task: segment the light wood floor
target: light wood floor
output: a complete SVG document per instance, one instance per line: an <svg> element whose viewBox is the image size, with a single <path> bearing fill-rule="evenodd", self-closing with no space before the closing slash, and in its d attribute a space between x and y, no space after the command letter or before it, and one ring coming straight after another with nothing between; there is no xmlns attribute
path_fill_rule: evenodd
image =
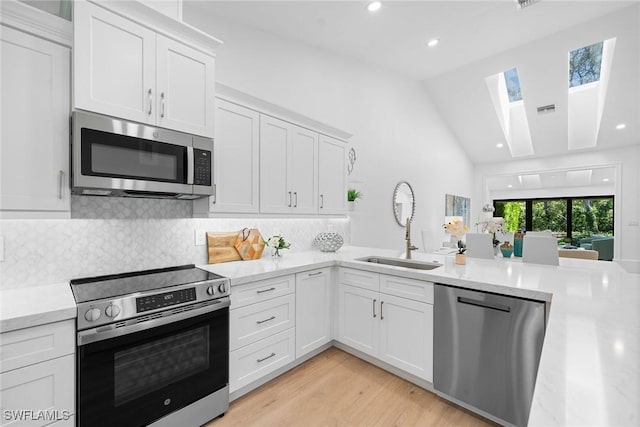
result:
<svg viewBox="0 0 640 427"><path fill-rule="evenodd" d="M293 426L297 427L332 426L488 426L492 424L454 405L423 389L336 348L332 347L315 357L231 403L229 410L224 417L210 422L205 427L248 426Z"/></svg>

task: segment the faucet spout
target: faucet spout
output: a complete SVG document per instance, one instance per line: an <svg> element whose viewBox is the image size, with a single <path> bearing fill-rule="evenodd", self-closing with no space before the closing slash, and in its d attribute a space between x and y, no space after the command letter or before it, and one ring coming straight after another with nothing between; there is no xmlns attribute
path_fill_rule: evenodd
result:
<svg viewBox="0 0 640 427"><path fill-rule="evenodd" d="M405 232L406 247L405 258L407 259L411 259L411 251L419 249L411 243L411 232L410 234L411 226L411 218L407 218L406 223L406 234Z"/></svg>

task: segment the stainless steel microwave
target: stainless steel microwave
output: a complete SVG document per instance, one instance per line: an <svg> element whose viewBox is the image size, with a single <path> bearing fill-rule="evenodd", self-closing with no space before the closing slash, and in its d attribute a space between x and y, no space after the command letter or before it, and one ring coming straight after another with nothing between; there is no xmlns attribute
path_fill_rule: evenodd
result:
<svg viewBox="0 0 640 427"><path fill-rule="evenodd" d="M213 139L155 127L82 111L75 111L72 115L71 138L72 194L83 195L159 198L192 199L213 195L212 171L213 159Z"/></svg>

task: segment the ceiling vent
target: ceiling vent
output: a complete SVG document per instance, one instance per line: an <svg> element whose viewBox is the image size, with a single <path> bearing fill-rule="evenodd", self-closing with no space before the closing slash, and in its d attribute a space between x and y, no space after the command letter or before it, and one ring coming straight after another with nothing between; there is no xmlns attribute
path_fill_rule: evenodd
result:
<svg viewBox="0 0 640 427"><path fill-rule="evenodd" d="M515 1L516 9L521 10L519 9L523 9L531 5L536 2L538 1L536 0L513 0Z"/></svg>
<svg viewBox="0 0 640 427"><path fill-rule="evenodd" d="M540 106L542 107L537 107L537 111L539 114L550 113L555 112L555 104L548 104L550 105Z"/></svg>

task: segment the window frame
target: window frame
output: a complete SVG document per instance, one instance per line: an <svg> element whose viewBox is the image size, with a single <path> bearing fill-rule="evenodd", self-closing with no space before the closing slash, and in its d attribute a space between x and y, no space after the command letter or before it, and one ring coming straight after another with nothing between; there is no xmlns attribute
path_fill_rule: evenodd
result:
<svg viewBox="0 0 640 427"><path fill-rule="evenodd" d="M494 215L496 217L497 207L497 203L516 202L525 202L525 231L532 231L533 227L533 202L560 200L566 200L567 212L567 222L566 226L567 232L567 238L572 238L572 222L573 200L611 199L612 203L613 216L615 224L615 195L609 194L610 195L577 196L565 197L567 196L553 197L529 198L520 198L498 199L493 199ZM612 229L612 237L615 233L615 225Z"/></svg>

